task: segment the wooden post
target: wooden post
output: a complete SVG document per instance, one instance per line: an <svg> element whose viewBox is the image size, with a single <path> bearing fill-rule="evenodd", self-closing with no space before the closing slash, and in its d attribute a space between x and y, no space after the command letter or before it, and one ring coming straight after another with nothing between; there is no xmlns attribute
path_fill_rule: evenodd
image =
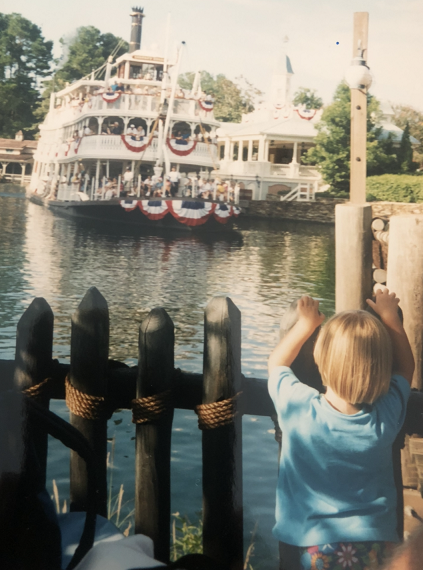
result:
<svg viewBox="0 0 423 570"><path fill-rule="evenodd" d="M135 499L135 532L145 534L153 540L155 558L165 563L169 562L170 548L170 477L171 435L173 416L173 410L154 421L137 425L136 432ZM164 309L157 308L152 310L146 319L142 322L139 332L139 359L136 398L143 398L163 393L170 389L174 372L174 324Z"/></svg>
<svg viewBox="0 0 423 570"><path fill-rule="evenodd" d="M336 312L355 309L363 309L367 308L366 299L372 295L372 236L371 225L372 211L370 205L338 204L335 209L335 238L336 274L335 278L336 286Z"/></svg>
<svg viewBox="0 0 423 570"><path fill-rule="evenodd" d="M350 179L350 202L356 204L362 204L366 202L366 152L367 130L367 95L366 90L353 88L351 91L351 146ZM357 56L359 45L363 51L363 59L367 61L368 27L368 12L356 12L354 16L353 58Z"/></svg>
<svg viewBox="0 0 423 570"><path fill-rule="evenodd" d="M423 386L422 379L423 368L422 364L423 356L423 330L422 326L423 304L423 258L421 250L423 241L423 215L402 215L391 217L388 256L387 285L390 291L394 291L400 299L400 305L403 312L405 329L413 351L416 366L413 378L412 387L422 391Z"/></svg>
<svg viewBox="0 0 423 570"><path fill-rule="evenodd" d="M241 570L243 566L243 518L242 495L242 417L238 414L230 424L203 431L202 443L203 451L203 546L205 554L235 570ZM206 307L205 320L203 389L203 404L219 402L232 398L241 389L241 313L229 298L218 297L211 300Z"/></svg>
<svg viewBox="0 0 423 570"><path fill-rule="evenodd" d="M49 376L52 363L52 351L54 315L49 305L44 298L35 298L20 319L17 326L14 381L15 386L20 390L24 390L32 386L39 384ZM42 476L45 484L48 442L47 435L34 424L30 429ZM48 408L50 403L45 399L41 404Z"/></svg>
<svg viewBox="0 0 423 570"><path fill-rule="evenodd" d="M107 393L106 377L108 362L109 336L109 314L106 300L95 287L91 287L86 294L72 317L71 342L71 362L69 379L73 387L79 391L94 396L105 397ZM99 495L98 500L98 513L103 516L107 516L107 419L92 420L70 413L70 423L84 435L92 447L96 458ZM87 475L85 463L76 453L72 451L70 469L70 506L73 511L86 511L87 497Z"/></svg>

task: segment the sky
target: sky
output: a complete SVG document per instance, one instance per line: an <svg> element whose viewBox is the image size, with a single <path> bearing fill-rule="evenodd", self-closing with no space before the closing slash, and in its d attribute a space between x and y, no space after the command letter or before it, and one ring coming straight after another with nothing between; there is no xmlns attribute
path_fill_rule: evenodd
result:
<svg viewBox="0 0 423 570"><path fill-rule="evenodd" d="M368 63L373 75L373 84L370 90L378 99L397 104L409 105L423 112L423 0L143 0L139 0L146 16L143 23L142 47L149 48L155 43L164 48L167 13L171 14L171 46L175 47L179 41L186 41L181 66L181 72L203 69L213 74L222 73L231 79L242 75L264 92L269 91L271 75L278 57L284 49L289 56L293 67L292 92L300 87L315 88L326 104L330 103L336 87L343 77L352 57L353 13L362 11L369 12L369 36ZM4 13L16 12L40 26L45 38L54 41L56 58L61 54L59 40L62 36L71 37L79 26L94 25L103 32L111 32L129 41L131 3L112 0L0 0L0 11ZM285 35L290 40L283 44Z"/></svg>

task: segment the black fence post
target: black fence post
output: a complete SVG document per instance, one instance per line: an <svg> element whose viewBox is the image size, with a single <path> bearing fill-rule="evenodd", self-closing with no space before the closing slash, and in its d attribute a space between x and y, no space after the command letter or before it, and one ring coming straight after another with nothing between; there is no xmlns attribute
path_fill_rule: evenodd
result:
<svg viewBox="0 0 423 570"><path fill-rule="evenodd" d="M70 372L68 380L73 388L81 393L101 399L107 396L107 386L106 377L108 362L109 338L109 314L106 300L95 287L91 287L86 294L72 317L71 342L71 361ZM107 420L102 413L96 419L86 419L84 412L70 413L70 423L84 435L93 449L96 458L98 487L98 513L103 516L107 516ZM87 484L87 475L85 462L72 450L70 468L70 507L72 511L86 511L88 489Z"/></svg>
<svg viewBox="0 0 423 570"><path fill-rule="evenodd" d="M203 426L202 447L203 453L203 546L205 554L226 565L233 570L241 570L243 566L243 516L242 493L242 416L238 414L220 422L217 417L219 413L216 408L217 426ZM203 389L203 403L200 408L210 410L213 416L215 408L207 405L233 400L236 412L236 395L241 389L241 313L229 298L218 297L211 300L206 307L205 320Z"/></svg>
<svg viewBox="0 0 423 570"><path fill-rule="evenodd" d="M136 395L137 400L143 407L156 402L157 416L146 417L144 422L137 423L136 432L135 532L145 534L153 540L155 557L162 562L168 562L170 553L170 476L171 436L173 417L173 410L169 393L174 373L174 324L164 309L155 307L141 324L139 332L139 362Z"/></svg>
<svg viewBox="0 0 423 570"><path fill-rule="evenodd" d="M52 361L52 352L54 315L49 305L44 298L35 298L19 320L17 328L14 381L15 386L22 391L38 385L46 379L51 371ZM34 424L29 427L44 483L45 485L48 445L48 436ZM39 400L40 404L47 408L49 407L49 397L44 397Z"/></svg>

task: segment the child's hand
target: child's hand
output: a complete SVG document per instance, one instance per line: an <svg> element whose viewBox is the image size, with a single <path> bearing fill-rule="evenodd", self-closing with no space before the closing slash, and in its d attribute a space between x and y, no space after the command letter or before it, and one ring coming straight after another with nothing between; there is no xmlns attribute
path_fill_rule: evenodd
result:
<svg viewBox="0 0 423 570"><path fill-rule="evenodd" d="M303 296L299 299L297 307L297 311L299 318L299 322L307 327L309 330L314 331L317 327L321 325L325 318L325 316L318 309L319 305L319 301L315 300L308 296Z"/></svg>
<svg viewBox="0 0 423 570"><path fill-rule="evenodd" d="M399 300L394 292L390 293L386 287L383 291L379 290L376 292L375 301L368 299L366 301L371 308L379 315L384 323L390 323L399 321L398 308Z"/></svg>

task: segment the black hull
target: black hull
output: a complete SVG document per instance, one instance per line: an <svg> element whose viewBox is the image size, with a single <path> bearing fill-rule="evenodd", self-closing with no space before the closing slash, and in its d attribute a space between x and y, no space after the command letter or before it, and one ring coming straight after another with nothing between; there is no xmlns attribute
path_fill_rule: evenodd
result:
<svg viewBox="0 0 423 570"><path fill-rule="evenodd" d="M169 213L159 220L151 220L137 208L129 212L124 210L118 201L93 201L77 202L69 201L65 202L52 200L48 200L39 196L32 194L29 199L33 203L47 207L54 213L67 218L83 220L90 220L98 222L105 222L122 226L136 227L154 230L175 230L187 233L206 233L210 232L219 233L224 233L233 231L233 219L230 219L224 224L219 223L214 217L210 217L205 223L197 226L189 226L180 222Z"/></svg>

